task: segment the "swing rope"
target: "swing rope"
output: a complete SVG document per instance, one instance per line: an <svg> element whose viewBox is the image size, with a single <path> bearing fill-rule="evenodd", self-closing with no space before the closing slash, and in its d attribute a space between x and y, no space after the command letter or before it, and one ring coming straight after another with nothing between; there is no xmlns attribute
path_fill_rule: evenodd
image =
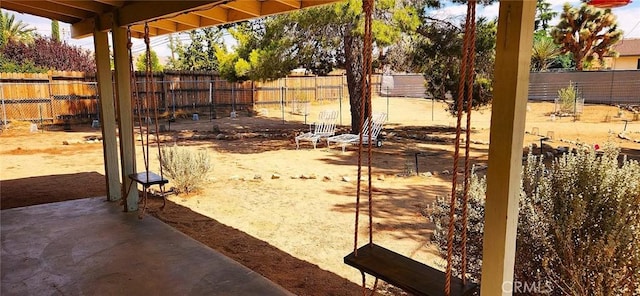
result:
<svg viewBox="0 0 640 296"><path fill-rule="evenodd" d="M467 4L467 13L464 31L464 37L457 100L457 116L451 196L447 240L447 266L445 276L444 292L447 296L451 295L454 240L456 213L456 203L458 179L457 175L460 156L460 145L462 130L462 118L463 110L466 106L466 120L464 153L465 157L462 208L462 235L461 248L462 258L461 265L462 289L472 288L466 286L467 260L467 251L466 244L467 240L468 206L469 183L471 171L470 157L470 132L475 58L476 0L470 0ZM391 276L387 273L377 272L370 263L358 262L358 241L360 206L362 195L362 175L364 134L365 115L369 120L366 126L371 130L371 116L372 32L372 26L373 0L363 0L364 24L364 29L362 65L362 77L359 126L358 168L357 175L355 226L353 258L345 257L345 263L359 268L362 276L363 295L366 295L365 269L377 276L371 293L375 293L379 274L383 279L397 283L401 286L417 292L429 292L424 290L418 290L415 285ZM368 185L369 237L368 250L360 250L370 262L374 257L366 254L377 250L384 249L373 245L373 217L372 194L372 139L368 136L368 157L367 161L368 171ZM382 251L386 254L395 254L389 251ZM399 259L397 254L390 258ZM416 268L415 264L410 268Z"/></svg>
<svg viewBox="0 0 640 296"><path fill-rule="evenodd" d="M457 185L458 163L460 156L460 139L462 126L461 125L464 101L466 100L465 155L465 161L463 189L462 214L462 235L461 246L462 252L461 269L461 277L464 285L466 282L467 260L467 249L466 245L467 239L468 203L469 181L471 172L469 155L470 149L470 130L473 93L474 66L475 60L475 12L476 0L470 0L467 4L467 14L465 24L465 30L462 57L460 68L460 78L457 97L457 121L454 154L454 158L449 217L449 221L447 239L447 260L445 290L445 295L450 295L451 287L453 256L453 245L455 234L455 216L457 196Z"/></svg>
<svg viewBox="0 0 640 296"><path fill-rule="evenodd" d="M358 161L356 197L356 211L354 241L354 253L357 257L358 243L358 232L361 194L362 160L363 143L364 137L363 133L364 127L365 117L370 119L368 122L368 130L372 130L371 113L371 92L370 83L372 71L372 15L374 4L374 0L363 0L363 10L365 14L362 66L362 79L361 90L362 98L360 102L359 136ZM368 171L368 199L369 221L369 245L373 244L372 197L372 180L371 176L372 144L372 139L369 135L367 138L368 146L368 157L367 161Z"/></svg>
<svg viewBox="0 0 640 296"><path fill-rule="evenodd" d="M360 103L359 134L358 161L356 199L356 208L354 242L354 255L358 256L358 236L360 205L361 193L362 161L365 117L369 119L367 122L367 130L372 131L371 89L372 61L372 17L374 6L374 0L363 0L363 9L365 17L364 24L364 35L363 44L361 97ZM372 166L372 136L367 136L368 151L367 155L368 195L369 241L369 246L373 246L373 218L372 195L372 180L371 176ZM366 296L366 285L365 274L362 272L362 295ZM376 277L371 293L372 296L377 288L378 278Z"/></svg>
<svg viewBox="0 0 640 296"><path fill-rule="evenodd" d="M137 80L135 76L135 73L133 64L132 45L131 27L129 26L127 29L127 36L128 40L127 45L129 58L130 78L130 83L133 89L132 95L136 105L136 111L138 115L138 125L140 136L141 145L143 153L143 157L146 171L148 167L147 164L148 163L145 143L144 134L142 119L142 107L139 93L137 85Z"/></svg>
<svg viewBox="0 0 640 296"><path fill-rule="evenodd" d="M147 83L150 84L151 94L152 92L151 99L152 105L151 107L154 111L154 118L155 138L159 161L161 165L163 161L159 136L159 107L158 98L156 94L156 85L152 69L151 53L149 33L149 28L148 23L145 23L145 34L146 56L146 71ZM159 168L161 178L164 178L162 164Z"/></svg>
<svg viewBox="0 0 640 296"><path fill-rule="evenodd" d="M145 170L144 191L142 197L142 208L139 215L140 219L143 216L147 208L148 194L147 190L150 184L159 184L161 194L163 198L163 203L162 210L166 205L164 186L165 182L162 165L162 156L159 136L158 107L155 84L151 66L151 53L148 23L145 23L144 32L144 40L146 47L145 84L144 82L145 92L145 98L141 99L138 89L133 64L131 33L131 29L129 26L127 31L128 43L129 62L131 77L131 84L134 90L133 95L136 105L136 110L138 114L138 123ZM150 171L150 133L151 127L149 122L154 120L155 136L158 152L158 158L160 162L160 180L154 180L158 177ZM153 120L151 116L151 108L153 111Z"/></svg>

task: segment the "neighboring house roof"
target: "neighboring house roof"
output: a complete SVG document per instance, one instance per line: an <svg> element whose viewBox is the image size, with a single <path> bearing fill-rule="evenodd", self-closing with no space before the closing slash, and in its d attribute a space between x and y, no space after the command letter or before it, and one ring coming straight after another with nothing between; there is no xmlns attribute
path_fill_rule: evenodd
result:
<svg viewBox="0 0 640 296"><path fill-rule="evenodd" d="M619 55L620 56L640 56L640 38L636 38L632 39L624 39L614 45L614 49Z"/></svg>

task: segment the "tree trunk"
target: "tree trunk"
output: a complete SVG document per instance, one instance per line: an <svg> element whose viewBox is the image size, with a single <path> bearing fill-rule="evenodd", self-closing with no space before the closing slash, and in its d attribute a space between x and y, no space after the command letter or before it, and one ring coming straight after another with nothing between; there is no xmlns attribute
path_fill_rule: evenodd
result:
<svg viewBox="0 0 640 296"><path fill-rule="evenodd" d="M347 25L344 36L344 41L345 63L347 82L349 92L351 115L351 125L352 133L358 134L360 129L361 105L363 97L362 88L362 83L363 79L362 72L363 54L362 56L363 41L360 36L354 36L352 33L353 25ZM365 115L370 107L371 106L365 106Z"/></svg>

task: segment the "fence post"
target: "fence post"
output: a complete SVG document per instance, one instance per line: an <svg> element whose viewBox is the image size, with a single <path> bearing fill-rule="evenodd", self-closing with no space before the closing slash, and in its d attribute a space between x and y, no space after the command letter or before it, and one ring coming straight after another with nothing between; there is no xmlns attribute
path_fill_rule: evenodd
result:
<svg viewBox="0 0 640 296"><path fill-rule="evenodd" d="M212 121L213 117L213 98L212 93L213 89L211 79L209 82L209 109L210 121Z"/></svg>
<svg viewBox="0 0 640 296"><path fill-rule="evenodd" d="M434 111L435 103L434 105L435 99L436 98L432 97L432 121L434 121Z"/></svg>
<svg viewBox="0 0 640 296"><path fill-rule="evenodd" d="M7 119L5 102L3 92L3 86L4 85L0 84L0 98L2 105L3 124L2 130L3 129L5 129L7 125Z"/></svg>
<svg viewBox="0 0 640 296"><path fill-rule="evenodd" d="M234 114L236 110L235 107L235 83L232 83L231 86L231 91L232 107L232 112L234 112Z"/></svg>
<svg viewBox="0 0 640 296"><path fill-rule="evenodd" d="M280 101L281 109L282 119L282 123L285 124L285 116L284 107L285 109L284 103L284 99L285 87L283 86L281 86L280 93Z"/></svg>
<svg viewBox="0 0 640 296"><path fill-rule="evenodd" d="M251 82L251 101L252 109L255 108L255 94L257 90L256 91L255 83L252 79Z"/></svg>
<svg viewBox="0 0 640 296"><path fill-rule="evenodd" d="M314 84L314 91L315 89L314 96L314 101L318 102L319 101L318 96L318 77L319 76L315 75ZM306 121L306 116L305 119Z"/></svg>
<svg viewBox="0 0 640 296"><path fill-rule="evenodd" d="M51 113L53 123L55 123L55 121L57 117L55 110L55 98L53 93L52 82L49 78L48 85L48 87L50 99L50 103Z"/></svg>
<svg viewBox="0 0 640 296"><path fill-rule="evenodd" d="M340 125L343 125L342 116L342 105L344 85L344 80L345 76L343 75L342 74L341 78L339 90L339 109L340 121Z"/></svg>
<svg viewBox="0 0 640 296"><path fill-rule="evenodd" d="M388 122L390 117L389 114L389 93L390 89L389 91L389 86L385 87L387 88L387 93L386 97L387 101L387 120ZM382 87L382 86L383 85L379 86Z"/></svg>
<svg viewBox="0 0 640 296"><path fill-rule="evenodd" d="M575 83L574 88L574 94L575 92L574 99L574 121L578 120L577 119L577 108L578 90L578 83Z"/></svg>

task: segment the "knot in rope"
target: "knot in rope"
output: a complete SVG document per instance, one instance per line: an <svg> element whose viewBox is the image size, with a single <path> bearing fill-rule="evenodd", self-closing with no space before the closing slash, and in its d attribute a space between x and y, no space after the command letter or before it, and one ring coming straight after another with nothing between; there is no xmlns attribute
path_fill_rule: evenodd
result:
<svg viewBox="0 0 640 296"><path fill-rule="evenodd" d="M150 39L149 28L148 23L145 23L144 30L144 38L145 44L149 45L150 43Z"/></svg>

